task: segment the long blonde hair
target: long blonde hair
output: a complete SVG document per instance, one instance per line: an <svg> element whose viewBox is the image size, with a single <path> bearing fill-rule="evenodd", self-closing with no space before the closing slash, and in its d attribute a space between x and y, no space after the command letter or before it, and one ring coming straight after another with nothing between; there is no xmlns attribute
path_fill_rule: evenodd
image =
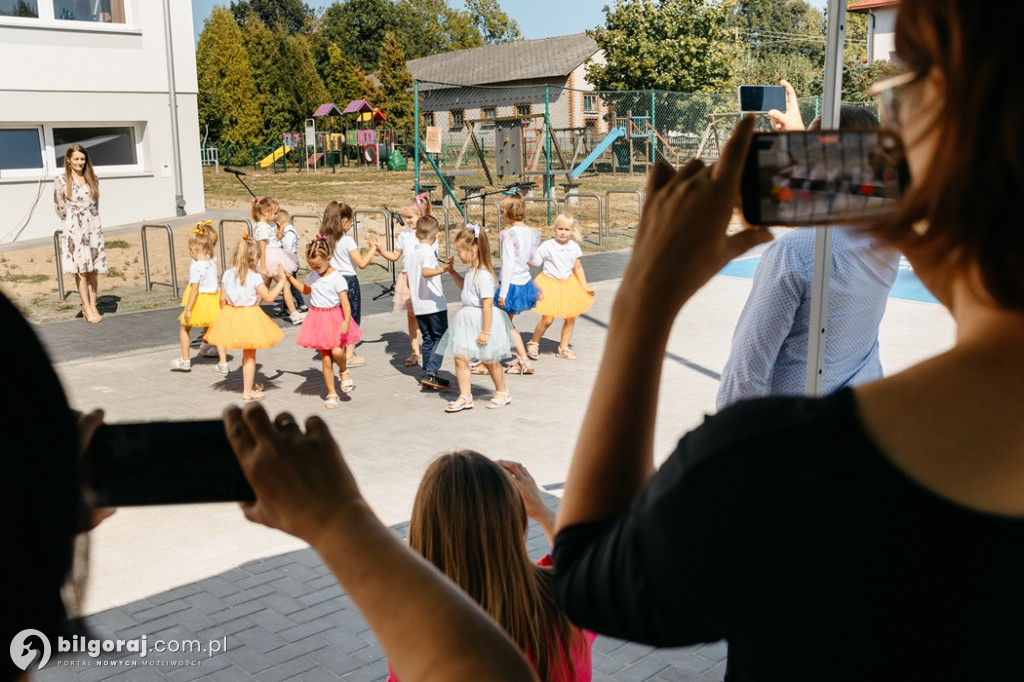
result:
<svg viewBox="0 0 1024 682"><path fill-rule="evenodd" d="M212 227L206 224L211 221L204 221L197 224L189 234L188 245L190 252L194 249L198 249L210 259L214 258L214 249L217 239L216 234Z"/></svg>
<svg viewBox="0 0 1024 682"><path fill-rule="evenodd" d="M258 272L259 249L256 241L250 238L247 233L243 233L234 256L233 263L239 283L244 283L247 278L249 271Z"/></svg>
<svg viewBox="0 0 1024 682"><path fill-rule="evenodd" d="M539 567L528 556L526 548L527 515L521 495L507 474L495 463L479 453L467 450L443 455L429 466L421 481L415 500L409 528L409 544L459 586L502 626L532 660L541 680L574 679L573 650L586 645L582 635L555 603L552 569Z"/></svg>
<svg viewBox="0 0 1024 682"><path fill-rule="evenodd" d="M76 143L72 143L67 147L64 158L64 165L66 186L65 190L67 198L71 198L73 189L73 174L71 166L71 156L73 152L81 152L85 157L85 164L83 168L83 175L86 183L89 187L92 195L95 200L99 200L99 192L98 183L90 157L84 146Z"/></svg>

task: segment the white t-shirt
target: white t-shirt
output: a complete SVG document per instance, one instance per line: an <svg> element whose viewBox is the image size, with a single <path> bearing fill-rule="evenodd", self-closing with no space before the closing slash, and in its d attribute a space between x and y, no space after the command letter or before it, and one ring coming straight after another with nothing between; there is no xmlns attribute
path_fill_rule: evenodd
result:
<svg viewBox="0 0 1024 682"><path fill-rule="evenodd" d="M576 260L582 256L582 251L578 244L571 239L563 245L552 238L542 243L538 248L535 257L531 261L531 265L543 265L543 273L553 279L564 280L572 276Z"/></svg>
<svg viewBox="0 0 1024 682"><path fill-rule="evenodd" d="M402 252L402 272L409 272L409 265L408 261L410 253L415 250L420 243L413 228L404 228L395 241L395 250Z"/></svg>
<svg viewBox="0 0 1024 682"><path fill-rule="evenodd" d="M256 241L266 240L266 247L280 247L281 243L277 238L277 226L261 221L254 226L253 237Z"/></svg>
<svg viewBox="0 0 1024 682"><path fill-rule="evenodd" d="M407 253L408 274L411 300L415 315L425 315L447 310L446 300L443 293L442 275L437 275L433 277L422 277L423 268L437 269L438 265L437 256L432 245L428 244L418 243L416 248Z"/></svg>
<svg viewBox="0 0 1024 682"><path fill-rule="evenodd" d="M259 302L258 287L264 284L263 276L252 270L248 271L245 282L240 282L235 268L231 268L224 273L222 280L222 290L227 303L236 307L243 307L255 305Z"/></svg>
<svg viewBox="0 0 1024 682"><path fill-rule="evenodd" d="M499 236L501 247L501 286L499 298L507 297L510 285L524 285L531 279L529 264L539 243L540 235L540 230L526 226L512 226L507 231L503 229Z"/></svg>
<svg viewBox="0 0 1024 682"><path fill-rule="evenodd" d="M218 278L218 271L216 260L211 258L207 260L192 260L190 264L189 273L189 284L198 284L198 293L217 293L219 289Z"/></svg>
<svg viewBox="0 0 1024 682"><path fill-rule="evenodd" d="M350 252L358 249L356 242L347 234L340 238L334 247L331 259L331 267L338 272L346 276L356 276L356 272L355 267L351 260Z"/></svg>
<svg viewBox="0 0 1024 682"><path fill-rule="evenodd" d="M464 276L464 283L460 299L463 306L481 308L483 298L492 298L495 296L496 282L490 272L485 269L468 270Z"/></svg>
<svg viewBox="0 0 1024 682"><path fill-rule="evenodd" d="M347 282L342 274L336 270L322 277L317 272L312 272L306 277L305 282L311 289L309 301L310 305L317 308L332 308L340 305L340 293L348 290Z"/></svg>
<svg viewBox="0 0 1024 682"><path fill-rule="evenodd" d="M296 231L292 224L288 224L284 229L281 242L281 246L286 250L297 256L298 254L299 239Z"/></svg>

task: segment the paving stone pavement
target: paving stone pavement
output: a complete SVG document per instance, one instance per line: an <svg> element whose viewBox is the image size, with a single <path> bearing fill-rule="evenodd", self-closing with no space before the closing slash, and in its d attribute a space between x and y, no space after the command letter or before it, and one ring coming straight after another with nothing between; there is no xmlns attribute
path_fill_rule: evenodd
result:
<svg viewBox="0 0 1024 682"><path fill-rule="evenodd" d="M53 661L35 677L39 680L189 680L385 680L387 673L384 652L355 608L312 550L292 537L246 522L235 504L121 509L91 534L89 584L83 611L95 639L147 640L150 654L81 654ZM628 251L584 256L584 267L597 292L594 307L577 322L573 345L579 360L555 359L558 322L543 341L535 375L508 378L513 401L506 409L445 414L442 407L458 392L433 392L418 387L419 369L401 365L409 352L404 313L392 313L390 296L372 300L384 288L371 282L363 284L365 366L351 370L357 386L336 411L324 410L319 358L294 343L297 328L283 323L286 338L274 348L257 352L258 379L266 384L266 408L273 414L287 409L301 419L313 413L326 419L365 495L383 521L404 537L414 493L425 466L439 453L469 447L492 457L523 461L556 506L588 395L595 388L603 390L599 363L611 306ZM241 397L240 356L229 354L232 371L227 377L212 372L214 358L195 359L191 373L171 373L168 366L177 349L177 310L108 315L99 326L77 320L36 326L76 409L105 408L108 421L211 418ZM662 382L655 446L660 459L668 455L680 435L714 411L714 398L734 325L750 287L750 280L718 276L687 305L671 335ZM594 645L594 680L723 680L727 649L722 642L678 649L657 649L601 636ZM944 310L934 305L891 300L882 328L882 359L890 373L952 344L953 327ZM531 524L529 545L536 558L549 551L545 537ZM488 377L474 377L474 398L486 400L493 392ZM196 641L203 651L153 651L158 641L172 648ZM515 321L528 338L538 316L527 313ZM457 291L449 290L450 311L457 309ZM611 361L628 363L636 359L611 355Z"/></svg>

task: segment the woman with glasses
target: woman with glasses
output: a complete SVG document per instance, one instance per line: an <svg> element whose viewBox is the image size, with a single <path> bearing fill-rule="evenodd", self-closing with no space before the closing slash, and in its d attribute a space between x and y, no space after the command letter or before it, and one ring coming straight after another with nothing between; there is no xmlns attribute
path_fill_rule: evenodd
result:
<svg viewBox="0 0 1024 682"><path fill-rule="evenodd" d="M726 232L754 125L749 117L738 125L719 162L709 169L695 160L675 173L663 166L653 168L636 245L608 326L607 353L649 359L641 365L606 362L583 424L559 512L554 558L559 601L576 625L662 647L727 639L729 644L727 679L990 680L1020 678L1019 647L1024 638L1024 434L1024 228L1018 214L1024 187L1024 128L1020 125L1024 72L1019 67L1017 31L1024 17L1020 3L993 8L964 0L902 0L896 30L896 48L907 76L879 88L885 119L902 137L912 182L895 214L870 226L871 232L907 255L919 277L949 310L958 327L952 349L891 377L819 398L772 398L744 401L724 410L684 437L660 469L654 470L653 429L665 346L677 311L730 259L770 237L763 231ZM670 270L661 266L666 252L683 262Z"/></svg>

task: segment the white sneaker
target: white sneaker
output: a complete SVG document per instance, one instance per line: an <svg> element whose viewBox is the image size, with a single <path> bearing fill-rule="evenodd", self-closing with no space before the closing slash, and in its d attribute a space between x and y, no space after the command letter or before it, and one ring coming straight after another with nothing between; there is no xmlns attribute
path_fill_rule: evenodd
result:
<svg viewBox="0 0 1024 682"><path fill-rule="evenodd" d="M230 365L226 363L222 364L216 364L213 371L223 374L228 374L230 370Z"/></svg>
<svg viewBox="0 0 1024 682"><path fill-rule="evenodd" d="M191 372L191 364L190 360L183 360L180 358L176 358L169 363L172 365L172 371Z"/></svg>
<svg viewBox="0 0 1024 682"><path fill-rule="evenodd" d="M305 314L297 310L290 315L290 320L293 325L298 325L302 323L305 317Z"/></svg>

